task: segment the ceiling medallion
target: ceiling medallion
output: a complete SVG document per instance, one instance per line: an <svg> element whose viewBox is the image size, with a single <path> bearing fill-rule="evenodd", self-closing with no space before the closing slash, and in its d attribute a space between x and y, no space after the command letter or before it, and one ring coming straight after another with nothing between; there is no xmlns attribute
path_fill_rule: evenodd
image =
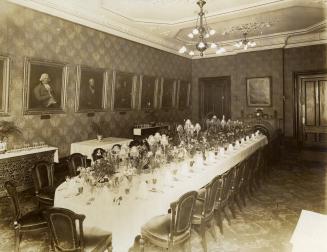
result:
<svg viewBox="0 0 327 252"><path fill-rule="evenodd" d="M216 31L208 26L207 22L203 8L206 3L206 1L202 0L197 0L197 4L200 8L200 12L198 13L198 17L197 19L195 28L188 35L189 39L193 39L197 40L191 45L195 46L195 48L189 50L186 46L182 46L179 50L179 54L180 52L182 54L187 53L191 56L195 55L195 49L200 53L198 54L202 57L203 56L205 51L209 48L216 49L216 53L219 54L225 52L225 48L219 47L217 43L213 42L208 42L207 39L214 35Z"/></svg>

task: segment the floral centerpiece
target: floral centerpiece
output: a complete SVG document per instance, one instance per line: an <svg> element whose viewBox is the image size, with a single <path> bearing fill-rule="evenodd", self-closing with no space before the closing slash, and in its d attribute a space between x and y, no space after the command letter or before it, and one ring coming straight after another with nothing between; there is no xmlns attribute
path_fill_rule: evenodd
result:
<svg viewBox="0 0 327 252"><path fill-rule="evenodd" d="M99 122L92 122L91 126L92 130L96 133L97 139L99 141L101 141L103 139L106 129L106 122L102 120Z"/></svg>

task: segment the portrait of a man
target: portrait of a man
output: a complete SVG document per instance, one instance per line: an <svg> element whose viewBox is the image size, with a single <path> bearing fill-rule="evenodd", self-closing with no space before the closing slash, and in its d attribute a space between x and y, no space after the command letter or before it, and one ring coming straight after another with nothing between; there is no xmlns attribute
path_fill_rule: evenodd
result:
<svg viewBox="0 0 327 252"><path fill-rule="evenodd" d="M162 90L161 107L164 108L171 108L173 107L173 103L174 91L175 81L172 79L164 79L162 85Z"/></svg>
<svg viewBox="0 0 327 252"><path fill-rule="evenodd" d="M184 109L188 107L189 105L190 87L190 83L186 81L181 81L179 82L178 97L178 108L180 109Z"/></svg>
<svg viewBox="0 0 327 252"><path fill-rule="evenodd" d="M26 59L25 66L26 75L24 91L25 97L24 105L25 113L29 114L48 113L59 113L64 111L65 99L65 90L67 74L67 68L64 64L44 61Z"/></svg>
<svg viewBox="0 0 327 252"><path fill-rule="evenodd" d="M46 73L42 73L39 80L40 82L34 87L33 91L34 97L34 101L36 101L36 106L39 106L45 108L54 108L58 107L58 104L56 96L54 90L51 85L51 80L48 74Z"/></svg>
<svg viewBox="0 0 327 252"><path fill-rule="evenodd" d="M134 75L130 73L118 72L117 72L115 77L114 90L114 109L117 110L127 110L132 109L133 87L134 79Z"/></svg>
<svg viewBox="0 0 327 252"><path fill-rule="evenodd" d="M77 95L78 99L78 106L77 111L99 111L103 109L105 105L104 102L106 96L105 91L105 71L101 69L95 69L84 67L79 68L79 80L77 84L78 86L77 90L78 90Z"/></svg>
<svg viewBox="0 0 327 252"><path fill-rule="evenodd" d="M141 109L152 109L154 108L154 104L156 84L156 77L150 76L142 76L142 80L141 97Z"/></svg>

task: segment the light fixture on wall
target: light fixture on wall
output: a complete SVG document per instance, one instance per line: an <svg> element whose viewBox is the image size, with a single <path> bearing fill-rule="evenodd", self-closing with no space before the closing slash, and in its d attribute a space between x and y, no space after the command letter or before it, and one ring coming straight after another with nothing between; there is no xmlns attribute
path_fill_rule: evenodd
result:
<svg viewBox="0 0 327 252"><path fill-rule="evenodd" d="M189 49L185 46L183 46L179 49L179 53L183 54L187 52L190 56L194 56L196 50L198 51L201 58L204 54L204 53L208 48L215 49L217 54L219 54L225 52L225 48L219 47L217 43L213 42L208 42L207 39L214 35L216 31L208 26L207 22L203 8L206 3L206 1L202 0L197 0L197 4L200 8L200 13L199 11L198 16L195 28L187 35L191 39L196 39L196 40L192 45L196 47L193 49Z"/></svg>
<svg viewBox="0 0 327 252"><path fill-rule="evenodd" d="M248 47L254 47L256 46L256 42L254 41L250 41L252 40L247 39L247 33L245 33L247 32L243 33L243 39L237 42L236 42L234 46L238 48L244 47L242 48L247 51Z"/></svg>

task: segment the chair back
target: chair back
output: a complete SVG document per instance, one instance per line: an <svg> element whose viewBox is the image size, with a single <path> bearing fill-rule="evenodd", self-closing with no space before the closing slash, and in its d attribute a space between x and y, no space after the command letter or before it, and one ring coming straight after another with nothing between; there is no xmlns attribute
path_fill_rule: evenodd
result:
<svg viewBox="0 0 327 252"><path fill-rule="evenodd" d="M86 157L80 153L72 153L68 159L69 176L73 177L78 175L78 173L77 171L78 167L85 167L87 166Z"/></svg>
<svg viewBox="0 0 327 252"><path fill-rule="evenodd" d="M92 158L94 162L99 159L102 159L104 156L106 152L103 148L97 148L93 150L92 154Z"/></svg>
<svg viewBox="0 0 327 252"><path fill-rule="evenodd" d="M77 214L70 210L62 208L57 208L53 207L55 208L50 208L43 211L43 214L48 224L50 232L51 240L55 248L61 251L83 251L84 247L83 221L86 216Z"/></svg>
<svg viewBox="0 0 327 252"><path fill-rule="evenodd" d="M217 195L219 189L221 188L222 180L221 176L219 175L212 179L212 181L205 187L206 191L205 190L204 206L203 213L202 213L205 218L210 217L213 213Z"/></svg>
<svg viewBox="0 0 327 252"><path fill-rule="evenodd" d="M17 192L16 187L11 181L6 181L4 185L5 188L8 194L11 199L13 207L14 213L14 221L17 221L21 216L21 211L19 203L18 196Z"/></svg>
<svg viewBox="0 0 327 252"><path fill-rule="evenodd" d="M243 161L239 163L233 168L234 170L234 176L231 190L234 191L240 186L242 178L243 170L244 166L244 162Z"/></svg>
<svg viewBox="0 0 327 252"><path fill-rule="evenodd" d="M233 184L232 184L234 179L235 173L234 168L236 167L233 167L233 168L223 174L222 175L222 183L217 199L218 206L221 207L225 206L227 203L232 191L231 189L232 189Z"/></svg>
<svg viewBox="0 0 327 252"><path fill-rule="evenodd" d="M32 177L34 184L36 193L38 193L40 189L44 188L45 187L53 187L54 185L54 164L46 161L40 161L36 163L32 169Z"/></svg>
<svg viewBox="0 0 327 252"><path fill-rule="evenodd" d="M170 229L171 238L172 240L174 236L177 236L181 234L190 230L191 228L191 222L193 214L193 210L197 196L197 192L195 191L191 191L187 193L186 193L179 198L176 202L171 203L171 215L172 213L171 224Z"/></svg>

